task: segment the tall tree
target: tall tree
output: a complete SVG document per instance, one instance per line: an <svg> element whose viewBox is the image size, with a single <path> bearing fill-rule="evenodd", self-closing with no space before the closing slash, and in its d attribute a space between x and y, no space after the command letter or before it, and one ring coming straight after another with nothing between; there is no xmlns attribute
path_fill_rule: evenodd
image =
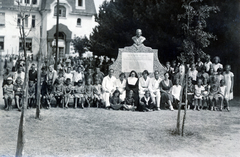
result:
<svg viewBox="0 0 240 157"><path fill-rule="evenodd" d="M89 50L89 41L87 37L85 36L83 37L77 37L72 40L73 45L76 52L77 51L79 53L79 57L80 56L85 52L88 50Z"/></svg>
<svg viewBox="0 0 240 157"><path fill-rule="evenodd" d="M29 70L29 63L27 55L26 46L26 36L27 36L29 32L26 32L24 28L25 28L24 24L26 17L27 19L30 15L30 14L32 7L26 6L22 6L20 5L20 1L16 1L18 4L18 13L21 23L19 23L19 25L20 37L23 44L23 48L25 61L25 77L23 85L23 89L24 89L23 93L22 104L22 108L19 126L18 134L17 145L16 156L18 157L22 157L25 143L25 109L27 105L28 101L28 87L29 73L28 68Z"/></svg>
<svg viewBox="0 0 240 157"><path fill-rule="evenodd" d="M116 57L118 53L118 48L132 45L134 43L131 39L135 34L136 29L142 29L143 35L147 39L144 44L153 48L161 49L165 48L165 51L159 51L159 54L164 57L168 57L175 52L176 43L172 42L172 37L177 33L177 29L171 29L175 28L176 22L173 18L176 13L180 10L181 3L177 1L155 0L145 0L141 1L137 0L117 0L108 2L106 0L99 9L99 13L96 17L96 21L99 25L94 28L93 33L90 37L90 51L92 51L96 54L101 54L108 55L112 57Z"/></svg>
<svg viewBox="0 0 240 157"><path fill-rule="evenodd" d="M220 10L217 6L213 6L203 5L200 3L204 0L183 0L183 2L182 6L185 10L184 14L179 14L178 16L178 20L183 22L181 24L184 36L181 48L182 51L179 56L178 59L184 63L188 64L193 63L196 55L199 57L204 57L205 55L203 48L209 47L210 43L210 39L216 39L216 36L211 33L205 31L206 26L207 28L207 23L206 19L210 17L210 13L212 12L216 13ZM187 104L187 98L184 99L186 100L184 113L182 127L182 137L184 134L184 126L186 118ZM186 68L185 85L187 87L188 73L187 69ZM179 122L180 124L180 119L179 121L180 116L178 114L177 127L180 127ZM185 90L185 94L187 97L187 89L186 87ZM178 132L181 129L177 128ZM192 5L190 4L195 3ZM180 114L180 112L177 113Z"/></svg>

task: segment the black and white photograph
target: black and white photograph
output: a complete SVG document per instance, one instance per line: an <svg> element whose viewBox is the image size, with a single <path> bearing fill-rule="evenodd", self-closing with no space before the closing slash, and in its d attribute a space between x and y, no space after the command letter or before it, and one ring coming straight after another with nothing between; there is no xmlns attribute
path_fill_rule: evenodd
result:
<svg viewBox="0 0 240 157"><path fill-rule="evenodd" d="M2 88L0 92L0 157L240 157L240 14L240 0L234 0L0 0L0 84Z"/></svg>

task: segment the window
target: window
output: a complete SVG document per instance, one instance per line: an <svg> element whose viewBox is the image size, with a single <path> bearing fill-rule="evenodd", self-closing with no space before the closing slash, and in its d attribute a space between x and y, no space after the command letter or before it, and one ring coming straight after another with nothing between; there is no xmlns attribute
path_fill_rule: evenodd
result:
<svg viewBox="0 0 240 157"><path fill-rule="evenodd" d="M0 37L0 50L4 50L4 37Z"/></svg>
<svg viewBox="0 0 240 157"><path fill-rule="evenodd" d="M32 39L31 38L27 38L25 39L26 47L27 52L28 51L32 51ZM19 46L19 50L23 50L23 44L21 39L20 38Z"/></svg>
<svg viewBox="0 0 240 157"><path fill-rule="evenodd" d="M32 4L35 5L37 4L37 0L32 0Z"/></svg>
<svg viewBox="0 0 240 157"><path fill-rule="evenodd" d="M77 25L81 26L81 18L78 18L77 21Z"/></svg>
<svg viewBox="0 0 240 157"><path fill-rule="evenodd" d="M0 26L5 26L5 13L0 12Z"/></svg>
<svg viewBox="0 0 240 157"><path fill-rule="evenodd" d="M25 0L25 4L30 4L30 0Z"/></svg>
<svg viewBox="0 0 240 157"><path fill-rule="evenodd" d="M28 15L25 15L25 21L24 26L27 27L28 27Z"/></svg>
<svg viewBox="0 0 240 157"><path fill-rule="evenodd" d="M83 0L76 0L78 1L77 5L81 7L83 6Z"/></svg>
<svg viewBox="0 0 240 157"><path fill-rule="evenodd" d="M58 10L59 14L59 17L66 17L66 8L64 6L60 5L59 6L59 12ZM55 6L54 9L54 16L57 16L57 6Z"/></svg>
<svg viewBox="0 0 240 157"><path fill-rule="evenodd" d="M35 28L35 24L36 20L35 15L32 15L32 28Z"/></svg>
<svg viewBox="0 0 240 157"><path fill-rule="evenodd" d="M18 13L17 24L17 26L20 26L21 24L21 17Z"/></svg>

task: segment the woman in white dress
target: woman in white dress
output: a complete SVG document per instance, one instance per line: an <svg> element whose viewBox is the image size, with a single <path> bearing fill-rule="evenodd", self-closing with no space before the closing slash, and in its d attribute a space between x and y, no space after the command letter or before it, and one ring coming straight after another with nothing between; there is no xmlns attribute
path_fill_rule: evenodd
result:
<svg viewBox="0 0 240 157"><path fill-rule="evenodd" d="M120 94L120 100L123 101L124 101L124 100L126 96L126 82L125 75L126 74L122 73L119 75L119 79L116 79L116 83L115 81L116 85L116 89L119 90Z"/></svg>
<svg viewBox="0 0 240 157"><path fill-rule="evenodd" d="M226 99L227 104L227 108L228 112L230 110L229 107L229 100L232 100L233 98L233 92L234 78L234 74L229 70L231 70L231 66L230 65L226 65L225 68L225 72L223 74L226 87L225 99Z"/></svg>
<svg viewBox="0 0 240 157"><path fill-rule="evenodd" d="M147 70L144 70L142 73L142 77L139 78L139 98L141 99L144 95L147 90L149 90L150 78L148 76L149 74Z"/></svg>

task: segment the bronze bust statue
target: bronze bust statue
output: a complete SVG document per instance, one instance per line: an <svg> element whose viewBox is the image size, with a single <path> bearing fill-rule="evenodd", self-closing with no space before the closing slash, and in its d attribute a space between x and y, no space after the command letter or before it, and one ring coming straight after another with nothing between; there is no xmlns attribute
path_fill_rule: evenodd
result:
<svg viewBox="0 0 240 157"><path fill-rule="evenodd" d="M132 37L133 42L134 40L134 45L137 46L144 44L143 43L146 39L146 38L142 36L141 37L142 33L141 29L137 29L136 32L136 36Z"/></svg>

